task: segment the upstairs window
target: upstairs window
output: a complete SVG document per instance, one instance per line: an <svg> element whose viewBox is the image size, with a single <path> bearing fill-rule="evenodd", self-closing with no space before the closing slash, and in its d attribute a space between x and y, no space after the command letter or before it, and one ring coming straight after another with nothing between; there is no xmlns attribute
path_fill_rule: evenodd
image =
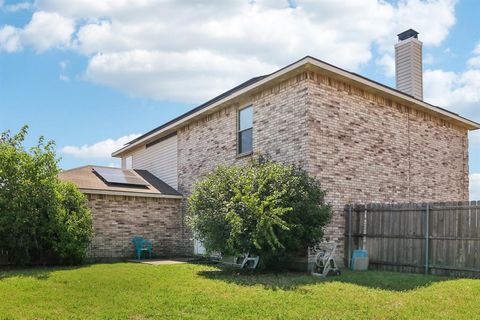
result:
<svg viewBox="0 0 480 320"><path fill-rule="evenodd" d="M253 148L253 135L252 137L253 129L253 110L252 106L249 106L239 110L238 123L238 154L244 154L252 152Z"/></svg>

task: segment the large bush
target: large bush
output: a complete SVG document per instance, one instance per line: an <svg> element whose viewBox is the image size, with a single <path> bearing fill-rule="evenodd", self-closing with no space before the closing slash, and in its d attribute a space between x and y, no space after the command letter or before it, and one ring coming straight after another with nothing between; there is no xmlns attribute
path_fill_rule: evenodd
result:
<svg viewBox="0 0 480 320"><path fill-rule="evenodd" d="M64 263L79 262L85 255L92 232L91 214L86 205L86 199L72 184L60 182L57 177L59 171L53 141L45 142L42 136L37 145L27 150L22 146L27 134L27 127L23 127L20 132L13 136L6 132L1 135L0 140L0 252L8 253L9 259L18 264L45 263Z"/></svg>
<svg viewBox="0 0 480 320"><path fill-rule="evenodd" d="M244 166L221 166L196 184L192 193L188 200L188 221L196 235L203 243L208 252L218 252L229 255L249 252L260 256L263 267L271 267L300 252L306 252L308 247L322 240L324 227L331 218L331 207L324 202L325 193L321 188L318 182L302 170L292 165L285 165L267 160L259 156Z"/></svg>

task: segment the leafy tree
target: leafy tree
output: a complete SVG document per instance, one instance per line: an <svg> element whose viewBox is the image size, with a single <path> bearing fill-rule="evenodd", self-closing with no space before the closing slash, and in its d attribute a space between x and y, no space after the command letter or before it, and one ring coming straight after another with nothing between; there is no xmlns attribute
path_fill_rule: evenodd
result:
<svg viewBox="0 0 480 320"><path fill-rule="evenodd" d="M260 256L264 267L271 267L279 263L321 241L324 227L329 221L332 214L331 207L324 202L325 193L316 180L308 175L306 171L292 165L285 165L271 161L263 157L258 157L243 166L220 166L196 184L188 200L188 222L197 236L203 243L208 252L219 252L230 255L249 252Z"/></svg>
<svg viewBox="0 0 480 320"><path fill-rule="evenodd" d="M91 213L86 205L87 201L86 197L78 189L75 184L68 182L59 182L57 186L57 194L59 202L59 208L56 212L55 223L56 221L55 236L53 239L53 249L57 254L60 262L69 263L78 263L85 257L87 249L92 233L92 218Z"/></svg>
<svg viewBox="0 0 480 320"><path fill-rule="evenodd" d="M17 134L12 135L7 131L0 136L0 250L7 253L15 263L20 264L72 261L78 261L80 257L79 252L86 250L91 232L91 215L86 206L85 198L69 184L61 183L57 177L59 170L53 141L45 142L44 138L40 137L36 146L26 150L23 144L28 132L28 127L24 126Z"/></svg>

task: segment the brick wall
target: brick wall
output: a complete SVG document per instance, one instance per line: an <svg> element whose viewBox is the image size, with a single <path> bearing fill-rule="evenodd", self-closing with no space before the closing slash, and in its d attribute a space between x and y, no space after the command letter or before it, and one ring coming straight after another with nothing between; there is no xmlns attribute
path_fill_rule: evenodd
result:
<svg viewBox="0 0 480 320"><path fill-rule="evenodd" d="M307 87L306 74L290 79L259 93L252 95L247 99L226 105L220 110L186 126L177 131L178 145L178 189L183 195L188 196L192 189L195 182L221 164L240 164L251 157L237 157L237 115L238 109L249 105L253 105L253 147L254 153L267 153L276 161L305 165L307 159L306 144L307 124L306 111ZM185 215L186 203L185 200L182 204L182 211ZM186 232L184 237L192 237L192 233Z"/></svg>
<svg viewBox="0 0 480 320"><path fill-rule="evenodd" d="M185 195L189 194L195 181L212 170L220 164L230 164L241 163L249 157L237 158L237 115L238 109L249 105L253 105L253 153L267 153L276 161L305 165L307 158L306 146L307 124L306 112L307 86L306 74L302 74L254 95L242 101L226 105L221 110L183 127L177 132L178 142L178 175L179 191Z"/></svg>
<svg viewBox="0 0 480 320"><path fill-rule="evenodd" d="M94 234L90 247L88 257L92 259L133 257L133 246L130 242L134 236L141 236L153 242L153 251L155 256L176 256L191 255L193 251L193 245L189 237L183 237L185 229L181 212L179 199L156 198L87 194L89 206L92 211Z"/></svg>
<svg viewBox="0 0 480 320"><path fill-rule="evenodd" d="M251 95L243 100L225 105L221 110L183 127L178 132L178 172L179 190L187 196L194 182L220 164L241 163L245 158L236 158L237 109L251 104L253 108L253 153L267 153L276 161L299 164L320 180L324 188L328 191L327 200L334 205L335 215L327 230L327 237L339 244L339 257L343 255L344 221L343 208L346 203L357 202L461 201L468 199L468 153L467 131L444 121L339 81L311 72L304 73Z"/></svg>
<svg viewBox="0 0 480 320"><path fill-rule="evenodd" d="M319 74L309 73L308 142L308 171L320 180L327 192L327 200L334 205L335 215L332 222L327 229L327 236L340 245L340 257L343 249L344 220L343 209L347 203L449 201L468 201L468 151L467 130L463 129L419 111Z"/></svg>

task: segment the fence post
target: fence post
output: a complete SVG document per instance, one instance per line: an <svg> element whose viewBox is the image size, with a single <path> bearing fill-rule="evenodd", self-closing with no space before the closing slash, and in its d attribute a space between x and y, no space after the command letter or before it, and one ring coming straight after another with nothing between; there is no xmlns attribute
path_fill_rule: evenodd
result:
<svg viewBox="0 0 480 320"><path fill-rule="evenodd" d="M426 208L425 232L425 274L427 275L429 272L429 230L430 228L429 223L429 219L430 205L431 204L427 203Z"/></svg>
<svg viewBox="0 0 480 320"><path fill-rule="evenodd" d="M365 250L366 250L367 234L367 217L368 211L367 206L366 204L365 208L363 220L363 228L362 232L363 234L362 245L362 249Z"/></svg>
<svg viewBox="0 0 480 320"><path fill-rule="evenodd" d="M352 246L352 206L350 203L349 207L348 216L348 259L347 257L348 263L348 268L351 268L351 264Z"/></svg>

